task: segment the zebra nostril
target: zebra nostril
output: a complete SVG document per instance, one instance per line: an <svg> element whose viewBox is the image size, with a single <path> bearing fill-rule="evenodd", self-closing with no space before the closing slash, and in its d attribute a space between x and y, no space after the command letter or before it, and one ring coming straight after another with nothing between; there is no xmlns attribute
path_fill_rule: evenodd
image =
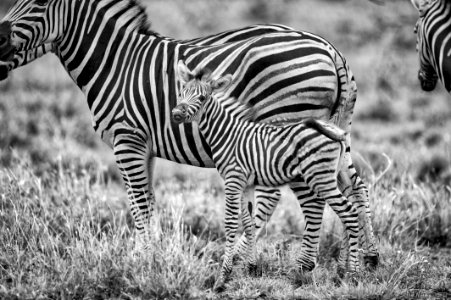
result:
<svg viewBox="0 0 451 300"><path fill-rule="evenodd" d="M0 36L0 47L3 47L7 45L8 44L8 40L7 36Z"/></svg>
<svg viewBox="0 0 451 300"><path fill-rule="evenodd" d="M185 111L184 113L183 109L177 107L172 110L172 120L177 123L179 123L183 122L185 114Z"/></svg>

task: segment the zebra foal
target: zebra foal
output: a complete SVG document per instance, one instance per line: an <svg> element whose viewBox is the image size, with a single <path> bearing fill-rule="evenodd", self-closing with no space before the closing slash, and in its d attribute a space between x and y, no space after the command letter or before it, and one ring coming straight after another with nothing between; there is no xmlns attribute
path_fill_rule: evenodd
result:
<svg viewBox="0 0 451 300"><path fill-rule="evenodd" d="M183 63L179 61L178 70L183 87L181 91L179 104L172 110L173 121L177 123L197 122L200 130L210 147L215 165L225 183L225 217L226 249L220 275L215 285L215 290L222 290L227 279L232 270L235 239L238 226L238 216L241 208L243 226L248 240L245 258L251 272L256 268L255 223L243 198L243 192L247 186L256 184L271 187L277 187L289 183L303 182L318 196L317 216L315 232L306 232L303 238L301 254L297 262L301 271L310 270L316 259L317 247L312 247L308 244L317 239L321 224L324 205L326 201L337 214L343 223L349 244L349 258L347 268L351 273L359 270L358 249L358 214L356 209L341 192L338 186L337 174L348 166L341 161L345 153L345 131L328 123L311 119L297 124L281 126L249 122L249 113L246 109L227 111L223 104L213 98L212 94L221 92L229 86L232 76L229 74L216 80L212 79L209 71L203 69L193 74ZM314 248L315 252L303 250Z"/></svg>

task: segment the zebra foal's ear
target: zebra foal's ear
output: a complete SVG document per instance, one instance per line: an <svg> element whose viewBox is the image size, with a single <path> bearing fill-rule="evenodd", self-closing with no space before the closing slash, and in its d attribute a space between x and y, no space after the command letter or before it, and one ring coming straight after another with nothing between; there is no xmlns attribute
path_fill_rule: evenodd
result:
<svg viewBox="0 0 451 300"><path fill-rule="evenodd" d="M210 81L211 87L214 92L218 92L226 90L230 85L232 81L232 75L230 74L228 74L215 80L214 79Z"/></svg>
<svg viewBox="0 0 451 300"><path fill-rule="evenodd" d="M180 60L178 63L178 68L177 68L180 81L184 84L191 80L194 76L194 75L188 68L183 61Z"/></svg>

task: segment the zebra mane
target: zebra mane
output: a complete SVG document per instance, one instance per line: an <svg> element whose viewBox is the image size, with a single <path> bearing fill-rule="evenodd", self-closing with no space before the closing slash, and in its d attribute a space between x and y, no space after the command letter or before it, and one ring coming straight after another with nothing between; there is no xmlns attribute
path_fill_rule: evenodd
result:
<svg viewBox="0 0 451 300"><path fill-rule="evenodd" d="M234 97L230 97L228 98L219 100L220 104L226 111L228 113L232 116L240 120L253 122L254 121L254 117L256 112L254 107L246 103L240 101Z"/></svg>
<svg viewBox="0 0 451 300"><path fill-rule="evenodd" d="M114 3L117 7L125 11L121 16L128 15L129 18L126 18L125 22L121 25L129 30L137 32L141 34L156 34L151 29L150 21L147 14L146 9L139 0L109 0L110 3ZM107 1L105 0L91 0L91 1L99 2Z"/></svg>

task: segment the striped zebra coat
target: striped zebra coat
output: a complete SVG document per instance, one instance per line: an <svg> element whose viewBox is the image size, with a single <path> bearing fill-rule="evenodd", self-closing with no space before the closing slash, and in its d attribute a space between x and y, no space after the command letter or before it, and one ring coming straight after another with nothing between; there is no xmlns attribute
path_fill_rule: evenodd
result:
<svg viewBox="0 0 451 300"><path fill-rule="evenodd" d="M317 195L319 211L316 223L321 224L324 202L327 202L342 220L349 242L349 271L358 271L358 221L356 208L342 194L338 187L337 177L340 169L346 169L341 160L345 152L345 132L333 125L311 119L300 123L282 126L275 126L267 124L248 122L247 109L237 114L238 108L229 113L220 102L213 98L213 94L225 89L230 84L232 76L226 75L218 79L213 79L210 72L200 69L194 74L181 62L179 66L179 71L184 87L181 92L179 103L172 111L173 120L178 123L189 123L195 121L199 124L200 131L211 148L213 160L225 183L225 215L226 249L220 277L215 285L216 289L221 290L232 269L235 237L238 226L238 216L241 207L243 229L249 237L247 256L247 262L252 270L256 269L255 240L254 222L248 210L247 202L243 200L243 194L246 187L255 184L272 187L294 182L305 182L312 192ZM304 253L306 249L312 249L311 242L318 239L320 227L318 225L316 233L306 232L303 237L303 243L298 263L301 270L310 269L316 258L309 252Z"/></svg>
<svg viewBox="0 0 451 300"><path fill-rule="evenodd" d="M292 30L282 26L253 26L188 41L179 41L164 37L150 30L145 10L136 0L41 0L37 1L17 0L0 24L0 78L5 78L8 72L50 51L56 54L72 79L85 94L92 117L94 129L113 150L127 189L132 214L143 243L147 245L148 224L153 212L155 199L152 185L154 160L158 157L180 163L204 167L214 167L210 149L196 127L190 124L174 125L170 119L170 111L174 106L179 87L175 74L177 61L182 59L190 66L208 67L217 71L230 73L239 79L225 91L225 95L237 98L256 108L256 120L260 122L283 121L292 122L311 117L333 121L346 131L347 145L345 160L353 174L346 179L352 183L352 189L344 191L359 208L365 244L365 256L377 258L377 250L371 224L369 205L366 188L354 169L350 155L350 123L356 97L355 82L344 58L329 42L313 34ZM262 230L280 196L278 189L261 188L256 203L257 230ZM305 206L315 198L304 184L300 184L296 191Z"/></svg>
<svg viewBox="0 0 451 300"><path fill-rule="evenodd" d="M422 89L426 91L430 91L434 89L439 78L448 92L451 93L451 1L447 0L411 0L412 4L418 9L420 17L415 27L415 31L417 35L417 49L419 56L420 69L418 73L418 77L420 81Z"/></svg>

